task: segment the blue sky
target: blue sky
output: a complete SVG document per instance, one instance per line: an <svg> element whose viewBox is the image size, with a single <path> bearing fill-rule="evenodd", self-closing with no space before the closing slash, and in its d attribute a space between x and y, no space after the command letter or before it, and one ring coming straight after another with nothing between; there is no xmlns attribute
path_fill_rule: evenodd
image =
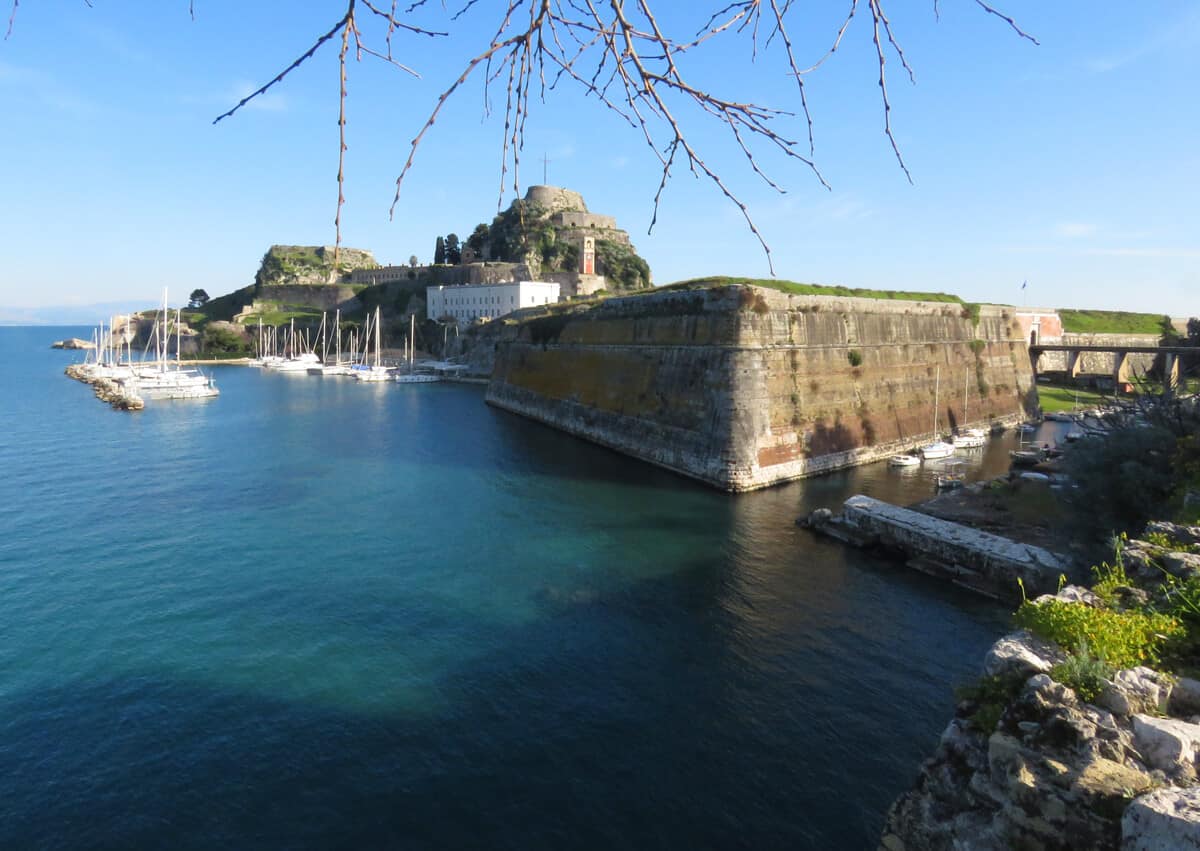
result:
<svg viewBox="0 0 1200 851"><path fill-rule="evenodd" d="M1194 3L1000 2L1041 44L1035 47L968 0L942 0L937 21L930 1L885 4L917 79L914 86L889 54L893 130L915 182L906 181L884 135L869 22L860 11L839 52L807 78L818 165L832 189L826 191L804 167L765 152L761 163L789 192L779 195L757 179L717 125L686 113L691 138L747 204L771 248L778 277L816 283L954 292L970 300L1200 315L1200 108L1200 6ZM167 285L176 301L198 286L215 296L248 284L270 243L332 244L336 195L338 86L335 45L328 46L263 99L215 127L211 120L286 65L341 16L345 2L269 3L196 0L194 21L184 0L152 3L23 3L10 38L0 44L2 227L9 246L0 277L0 308L153 300ZM409 145L435 101L496 27L499 3L484 0L455 23L438 2L419 13L421 22L452 33L444 39L396 38L396 56L421 74L418 80L367 56L349 67L344 245L371 249L382 263L431 258L436 234L469 231L494 215L499 199L503 90L493 89L493 113L484 115L481 80L467 82L426 137L393 220L387 212ZM662 283L708 274L768 276L768 262L736 210L714 187L678 169L666 192L653 233L647 235L659 166L641 137L568 85L536 104L527 124L521 186L541 182L543 153L550 158L549 182L582 191L592 211L615 215ZM776 43L752 60L747 39L718 39L688 58L697 84L792 111L799 106ZM788 19L800 64L812 64L829 44L849 3L827 0ZM688 34L703 23L698 4L657 1L664 25ZM377 29L364 23L364 38L378 46ZM780 129L803 136L803 125L793 121Z"/></svg>

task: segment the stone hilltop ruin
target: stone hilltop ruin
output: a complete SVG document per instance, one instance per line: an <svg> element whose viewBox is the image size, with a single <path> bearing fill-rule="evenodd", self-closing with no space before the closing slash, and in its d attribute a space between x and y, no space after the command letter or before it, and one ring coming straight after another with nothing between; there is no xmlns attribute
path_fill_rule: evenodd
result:
<svg viewBox="0 0 1200 851"><path fill-rule="evenodd" d="M446 285L498 283L521 280L537 280L559 283L564 298L592 295L600 291L617 292L647 288L652 284L649 267L636 251L626 231L618 227L615 217L590 212L581 193L567 188L536 184L491 222L480 226L484 232L479 238L463 239L461 263L431 265L363 267L351 273L350 283L371 285L425 279L425 283Z"/></svg>

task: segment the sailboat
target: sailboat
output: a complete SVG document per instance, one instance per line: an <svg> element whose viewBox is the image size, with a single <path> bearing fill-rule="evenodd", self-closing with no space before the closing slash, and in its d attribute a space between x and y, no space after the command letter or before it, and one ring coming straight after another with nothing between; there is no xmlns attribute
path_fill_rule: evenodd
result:
<svg viewBox="0 0 1200 851"><path fill-rule="evenodd" d="M182 311L177 309L176 324L176 363L172 369L168 359L168 334L169 310L167 306L167 292L165 289L161 322L156 322L155 331L157 360L151 367L136 370L134 375L123 381L138 396L151 399L194 399L215 397L220 394L212 378L193 368L184 369L180 364L182 336Z"/></svg>
<svg viewBox="0 0 1200 851"><path fill-rule="evenodd" d="M289 335L289 357L282 361L266 365L276 371L286 373L306 373L311 366L320 366L320 360L316 354L310 351L303 351L297 354L297 339L294 316L291 320Z"/></svg>
<svg viewBox="0 0 1200 851"><path fill-rule="evenodd" d="M928 460L949 457L955 453L955 445L937 439L934 442L921 447L920 452L922 458ZM940 377L940 365L935 374L935 394L933 428L935 439L937 435L937 420Z"/></svg>
<svg viewBox="0 0 1200 851"><path fill-rule="evenodd" d="M326 363L321 366L321 375L352 375L351 363L342 361L340 308L335 311L335 319L333 332L335 341L335 358L332 364Z"/></svg>
<svg viewBox="0 0 1200 851"><path fill-rule="evenodd" d="M399 383L430 383L439 381L440 377L429 372L421 373L415 372L415 314L411 314L410 319L410 333L406 343L406 359L408 366L408 372L400 372L395 375L395 381Z"/></svg>
<svg viewBox="0 0 1200 851"><path fill-rule="evenodd" d="M373 365L368 366L364 364L354 369L354 376L357 380L367 382L379 382L391 380L391 370L381 364L381 347L380 310L377 306L374 318L375 352Z"/></svg>
<svg viewBox="0 0 1200 851"><path fill-rule="evenodd" d="M953 437L952 442L957 449L972 448L981 448L987 443L986 432L982 429L965 429ZM970 373L968 369L964 373L964 387L963 420L967 421L967 409Z"/></svg>

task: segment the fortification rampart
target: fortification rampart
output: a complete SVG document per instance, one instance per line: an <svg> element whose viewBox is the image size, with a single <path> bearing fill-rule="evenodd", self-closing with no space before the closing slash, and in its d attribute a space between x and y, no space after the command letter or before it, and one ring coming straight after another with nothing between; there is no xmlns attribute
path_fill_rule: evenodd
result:
<svg viewBox="0 0 1200 851"><path fill-rule="evenodd" d="M256 303L269 302L290 305L303 305L319 310L350 309L357 306L354 289L347 285L331 284L329 285L266 285L261 287L255 299Z"/></svg>
<svg viewBox="0 0 1200 851"><path fill-rule="evenodd" d="M976 323L962 305L789 295L757 287L730 286L698 290L681 290L610 299L592 309L528 320L509 330L496 344L495 364L487 396L488 402L730 491L748 490L864 462L925 441L949 428L1022 416L1031 400L1032 375L1025 343L1009 312L983 305Z"/></svg>

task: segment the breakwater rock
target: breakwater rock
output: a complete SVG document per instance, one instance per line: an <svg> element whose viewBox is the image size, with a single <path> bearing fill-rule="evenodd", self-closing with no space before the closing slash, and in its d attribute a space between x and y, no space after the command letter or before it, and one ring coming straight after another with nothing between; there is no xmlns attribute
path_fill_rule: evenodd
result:
<svg viewBox="0 0 1200 851"><path fill-rule="evenodd" d="M1027 347L1009 308L982 304L976 312L961 304L788 294L755 286L737 284L659 291L610 299L515 322L495 342L488 402L728 491L746 491L879 459L931 439L937 429L1020 419L1037 405Z"/></svg>
<svg viewBox="0 0 1200 851"><path fill-rule="evenodd" d="M56 341L51 344L51 348L60 349L83 349L90 350L96 348L95 343L78 338L69 338L64 340Z"/></svg>
<svg viewBox="0 0 1200 851"><path fill-rule="evenodd" d="M845 501L841 516L836 516L826 509L815 511L803 524L819 532L859 547L877 547L900 554L909 566L994 598L1017 602L1021 599L1021 588L1034 595L1054 590L1061 576L1069 572L1067 559L1043 548L1019 542L858 494Z"/></svg>

